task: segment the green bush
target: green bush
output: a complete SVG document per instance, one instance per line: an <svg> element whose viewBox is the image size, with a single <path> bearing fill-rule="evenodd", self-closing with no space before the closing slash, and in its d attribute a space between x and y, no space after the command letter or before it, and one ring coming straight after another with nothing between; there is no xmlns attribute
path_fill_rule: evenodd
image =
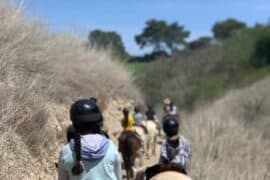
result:
<svg viewBox="0 0 270 180"><path fill-rule="evenodd" d="M184 95L184 103L185 107L189 109L193 109L194 106L197 101L207 101L217 96L221 91L223 87L221 82L217 79L214 77L210 77L203 79L198 83L189 88Z"/></svg>
<svg viewBox="0 0 270 180"><path fill-rule="evenodd" d="M220 44L213 44L209 47L205 47L194 50L185 51L168 58L158 59L154 61L142 63L135 62L130 65L136 76L136 82L147 97L148 102L153 103L161 103L164 97L169 96L173 99L175 103L183 107L190 109L199 101L208 101L227 90L233 88L248 85L270 74L269 62L270 28L263 25L256 25L256 27L239 30L232 38L225 40ZM261 68L256 68L258 63Z"/></svg>
<svg viewBox="0 0 270 180"><path fill-rule="evenodd" d="M266 35L261 37L256 44L255 49L254 56L252 57L255 57L251 59L251 63L256 67L262 67L270 64L270 30L269 33Z"/></svg>

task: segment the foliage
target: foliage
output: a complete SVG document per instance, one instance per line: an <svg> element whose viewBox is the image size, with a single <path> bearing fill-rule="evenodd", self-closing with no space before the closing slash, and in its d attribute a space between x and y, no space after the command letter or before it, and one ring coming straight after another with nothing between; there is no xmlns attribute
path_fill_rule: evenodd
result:
<svg viewBox="0 0 270 180"><path fill-rule="evenodd" d="M205 101L213 98L216 97L221 90L222 88L222 84L219 80L214 77L208 77L206 78L201 80L197 83L190 87L183 96L183 105L187 108L192 110L196 102L201 101Z"/></svg>
<svg viewBox="0 0 270 180"><path fill-rule="evenodd" d="M153 47L153 51L155 52L168 51L173 52L180 49L180 48L186 44L186 38L189 37L190 32L186 30L185 31L184 26L181 26L176 22L169 24L165 21L161 20L152 19L146 22L146 26L143 30L141 34L135 36L135 40L137 43L141 48L148 47L148 46Z"/></svg>
<svg viewBox="0 0 270 180"><path fill-rule="evenodd" d="M265 66L270 64L270 27L261 27L264 29L264 33L262 32L261 31L261 36L256 43L255 48L254 55L253 53L253 58L251 61L252 64L256 67L260 67Z"/></svg>
<svg viewBox="0 0 270 180"><path fill-rule="evenodd" d="M127 55L127 54L120 35L117 33L113 31L109 31L107 32L99 30L94 30L89 33L88 39L91 45L99 49L106 49L110 48L116 53L122 57L123 56Z"/></svg>
<svg viewBox="0 0 270 180"><path fill-rule="evenodd" d="M202 46L198 48L186 50L171 57L164 57L154 61L148 59L147 63L142 61L130 63L135 73L137 84L146 95L148 101L152 103L161 103L164 96L169 96L173 98L176 104L189 109L192 109L195 104L199 102L203 102L211 100L217 96L223 94L226 90L237 87L237 88L248 85L270 74L270 68L266 63L259 69L254 66L254 62L265 62L265 59L257 55L258 49L265 53L265 57L268 51L263 48L258 48L258 44L267 40L270 35L270 31L268 26L261 25L257 25L252 28L247 28L239 30L237 34L231 38L223 42L221 46L215 43L211 43L211 46ZM160 86L153 88L150 82L154 82ZM268 47L268 43L263 43L264 46Z"/></svg>
<svg viewBox="0 0 270 180"><path fill-rule="evenodd" d="M214 37L217 39L222 40L229 38L230 38L234 35L236 31L241 29L246 28L246 24L235 19L229 18L229 19L215 23L213 27L212 28L212 32L214 33Z"/></svg>
<svg viewBox="0 0 270 180"><path fill-rule="evenodd" d="M204 37L201 37L193 41L192 41L188 44L188 48L192 50L194 50L200 48L205 47L209 45L210 45L212 38L210 37L204 36L206 37L202 36Z"/></svg>
<svg viewBox="0 0 270 180"><path fill-rule="evenodd" d="M268 26L257 24L255 27L247 29L240 30L238 34L226 42L223 47L224 49L224 56L222 64L223 69L235 73L241 73L241 71L246 71L254 67L263 67L269 65L269 53L268 49L270 49L270 29Z"/></svg>

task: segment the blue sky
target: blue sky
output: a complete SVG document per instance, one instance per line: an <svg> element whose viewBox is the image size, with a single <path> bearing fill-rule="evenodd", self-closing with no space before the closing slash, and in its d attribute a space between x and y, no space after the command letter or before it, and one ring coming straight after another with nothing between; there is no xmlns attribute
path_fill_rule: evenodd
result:
<svg viewBox="0 0 270 180"><path fill-rule="evenodd" d="M142 52L134 41L134 35L140 33L144 26L145 21L151 18L161 19L170 22L176 21L180 24L184 25L187 29L191 31L191 40L203 35L211 35L211 28L215 21L223 20L229 17L233 17L245 22L250 26L258 22L266 23L270 17L270 0L183 0L24 0L24 7L28 15L32 18L40 20L49 27L50 31L61 32L71 31L87 39L89 31L97 28L108 31L116 31L121 35L128 52L132 54L141 54Z"/></svg>

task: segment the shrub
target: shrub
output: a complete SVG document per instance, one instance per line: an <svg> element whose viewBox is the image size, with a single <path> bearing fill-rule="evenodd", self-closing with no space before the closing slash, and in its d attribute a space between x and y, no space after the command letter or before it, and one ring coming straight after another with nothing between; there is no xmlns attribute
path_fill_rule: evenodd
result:
<svg viewBox="0 0 270 180"><path fill-rule="evenodd" d="M255 51L252 59L251 60L252 65L254 65L256 67L261 67L266 66L270 64L270 29L268 34L265 36L260 37L260 38L256 44L255 47Z"/></svg>

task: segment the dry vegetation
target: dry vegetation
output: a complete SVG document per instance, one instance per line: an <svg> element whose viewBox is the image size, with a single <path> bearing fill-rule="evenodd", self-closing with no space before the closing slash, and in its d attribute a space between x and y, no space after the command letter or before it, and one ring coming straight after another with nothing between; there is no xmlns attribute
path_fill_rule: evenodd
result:
<svg viewBox="0 0 270 180"><path fill-rule="evenodd" d="M270 122L269 118L270 114L270 78L257 83L250 87L242 90L235 90L230 92L223 98L210 105L198 107L195 113L183 120L183 133L191 139L193 152L192 157L192 161L190 165L190 173L194 180L254 180L270 180Z"/></svg>
<svg viewBox="0 0 270 180"><path fill-rule="evenodd" d="M40 24L26 21L18 10L0 0L0 117L0 179L55 179L55 171L54 164L57 153L63 142L63 128L67 123L68 115L67 108L74 98L96 96L105 101L113 97L122 97L134 99L141 101L139 92L133 87L131 77L117 62L112 60L109 54L86 48L85 43L70 35L57 36L46 31ZM270 104L270 79L268 78L244 90L236 90L231 92L225 97L206 107L201 107L193 114L184 119L182 132L191 140L193 152L190 168L190 175L196 180L255 180L270 180L270 124L269 120ZM113 101L109 106L114 112L106 114L111 117L120 115L116 107L119 102ZM112 121L113 128L118 125Z"/></svg>
<svg viewBox="0 0 270 180"><path fill-rule="evenodd" d="M117 97L122 97L139 100L139 102L141 97L139 92L132 84L132 78L117 61L113 61L109 53L99 51L87 48L86 43L73 36L68 34L59 36L48 32L43 26L35 22L30 22L25 19L18 8L17 9L4 1L0 0L0 101L0 127L1 131L0 142L0 179L54 179L55 169L54 167L55 157L63 139L62 136L62 130L68 122L68 115L67 108L72 101L79 97L84 97L97 96L104 105L109 99Z"/></svg>

